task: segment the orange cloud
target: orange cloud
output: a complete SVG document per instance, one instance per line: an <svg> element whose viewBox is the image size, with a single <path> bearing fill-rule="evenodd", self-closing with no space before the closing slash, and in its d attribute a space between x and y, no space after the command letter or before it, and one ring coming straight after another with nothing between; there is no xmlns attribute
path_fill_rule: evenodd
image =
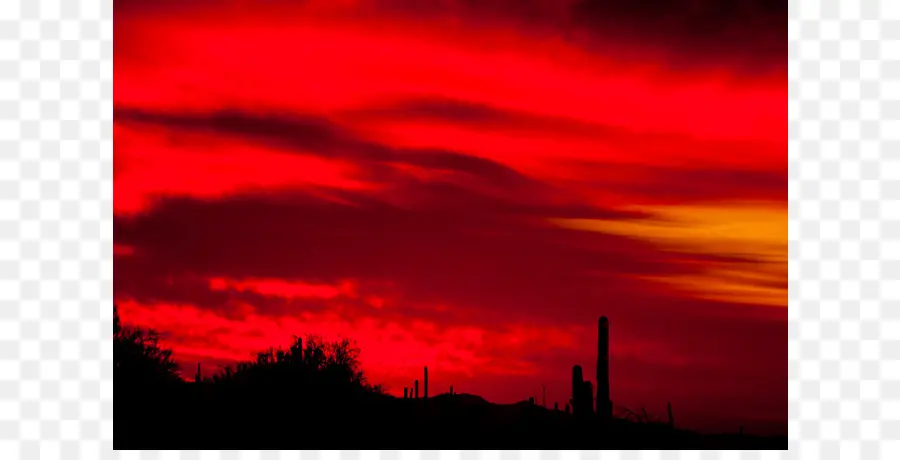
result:
<svg viewBox="0 0 900 460"><path fill-rule="evenodd" d="M787 307L786 267L787 263L787 211L781 203L722 203L713 205L630 206L626 209L647 214L648 218L615 220L554 218L548 221L563 228L620 235L647 241L665 251L740 258L751 262L722 259L718 261L705 261L699 266L690 260L686 261L696 269L695 273L660 276L642 276L643 279L653 280L684 291L694 296L720 300L736 300L756 304Z"/></svg>

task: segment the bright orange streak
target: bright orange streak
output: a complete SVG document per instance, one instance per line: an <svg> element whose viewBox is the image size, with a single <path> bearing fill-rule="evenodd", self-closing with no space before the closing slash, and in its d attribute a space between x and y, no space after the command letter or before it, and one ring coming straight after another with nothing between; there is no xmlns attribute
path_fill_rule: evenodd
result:
<svg viewBox="0 0 900 460"><path fill-rule="evenodd" d="M649 213L652 218L637 220L570 219L549 219L552 224L572 229L616 234L646 240L666 251L700 254L733 256L756 260L755 265L744 262L718 262L709 267L701 267L698 274L657 277L646 277L684 290L695 296L720 300L744 301L757 304L787 307L787 286L776 282L786 279L787 249L787 211L781 203L733 203L731 204L667 206L632 206L627 209Z"/></svg>

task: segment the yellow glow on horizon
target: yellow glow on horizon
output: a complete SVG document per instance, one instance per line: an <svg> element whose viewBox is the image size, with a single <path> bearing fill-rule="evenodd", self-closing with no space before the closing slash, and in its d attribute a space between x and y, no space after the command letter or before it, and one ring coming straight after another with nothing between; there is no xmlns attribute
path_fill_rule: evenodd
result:
<svg viewBox="0 0 900 460"><path fill-rule="evenodd" d="M647 278L687 292L696 297L787 307L787 209L780 204L766 203L729 203L713 205L635 206L626 209L646 214L648 217L625 220L552 218L550 223L564 228L619 235L647 241L666 251L709 255L732 256L748 259L751 263L723 260L710 261L697 268L697 273Z"/></svg>

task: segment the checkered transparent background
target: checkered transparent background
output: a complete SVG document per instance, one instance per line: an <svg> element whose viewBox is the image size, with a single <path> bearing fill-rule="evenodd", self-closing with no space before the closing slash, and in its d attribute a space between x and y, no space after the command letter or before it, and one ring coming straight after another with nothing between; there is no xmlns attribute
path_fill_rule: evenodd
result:
<svg viewBox="0 0 900 460"><path fill-rule="evenodd" d="M112 451L112 364L110 307L112 300L112 0L0 0L0 459L102 459L109 458L274 459L278 458L386 460L486 460L596 458L596 453L557 452L363 452L279 453L275 452L133 453ZM606 458L639 459L710 458L897 459L900 451L900 221L900 0L789 0L789 118L789 347L790 451L704 453L610 452Z"/></svg>

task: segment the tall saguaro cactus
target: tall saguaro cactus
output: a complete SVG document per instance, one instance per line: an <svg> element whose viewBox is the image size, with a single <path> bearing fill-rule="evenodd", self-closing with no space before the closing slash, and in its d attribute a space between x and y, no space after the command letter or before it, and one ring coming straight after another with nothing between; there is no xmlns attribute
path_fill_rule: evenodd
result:
<svg viewBox="0 0 900 460"><path fill-rule="evenodd" d="M417 378L414 382L414 398L417 399L419 398L419 381Z"/></svg>
<svg viewBox="0 0 900 460"><path fill-rule="evenodd" d="M580 390L583 380L583 371L581 365L574 365L572 369L572 402L575 407L576 402L579 398Z"/></svg>
<svg viewBox="0 0 900 460"><path fill-rule="evenodd" d="M428 368L426 365L424 368L424 398L427 399L428 397Z"/></svg>

